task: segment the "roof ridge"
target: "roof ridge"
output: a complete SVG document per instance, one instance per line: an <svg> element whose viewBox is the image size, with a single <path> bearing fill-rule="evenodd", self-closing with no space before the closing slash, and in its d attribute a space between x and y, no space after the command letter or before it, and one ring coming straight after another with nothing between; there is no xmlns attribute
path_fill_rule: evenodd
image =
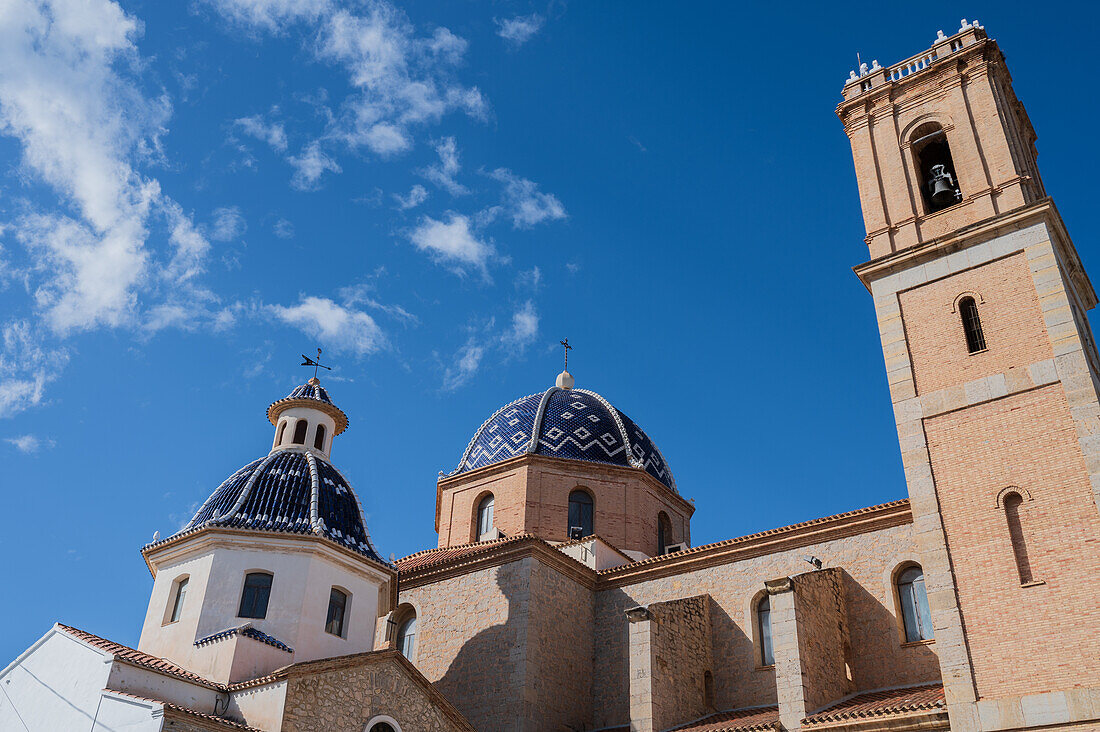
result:
<svg viewBox="0 0 1100 732"><path fill-rule="evenodd" d="M158 704L165 708L202 718L237 729L244 730L248 732L262 732L262 730L231 719L199 711L157 698L135 694L131 692L108 688L103 688L102 692L126 697L137 700Z"/></svg>
<svg viewBox="0 0 1100 732"><path fill-rule="evenodd" d="M655 564L665 560L702 552L722 546L728 546L756 539L783 533L823 523L873 512L879 510L908 505L909 499L903 498L897 500L812 519L766 530L693 547L669 554L659 555L641 560L629 565L623 565L598 571L598 574L610 574L628 567L634 568L640 565Z"/></svg>

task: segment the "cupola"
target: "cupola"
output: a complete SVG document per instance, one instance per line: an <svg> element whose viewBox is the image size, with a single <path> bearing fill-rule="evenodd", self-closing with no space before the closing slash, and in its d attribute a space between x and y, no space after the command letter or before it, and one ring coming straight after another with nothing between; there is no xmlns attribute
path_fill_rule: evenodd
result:
<svg viewBox="0 0 1100 732"><path fill-rule="evenodd" d="M347 415L332 402L326 390L315 375L304 384L297 387L287 396L271 404L267 411L267 417L276 430L271 450L304 449L327 459L331 453L332 439L348 428Z"/></svg>

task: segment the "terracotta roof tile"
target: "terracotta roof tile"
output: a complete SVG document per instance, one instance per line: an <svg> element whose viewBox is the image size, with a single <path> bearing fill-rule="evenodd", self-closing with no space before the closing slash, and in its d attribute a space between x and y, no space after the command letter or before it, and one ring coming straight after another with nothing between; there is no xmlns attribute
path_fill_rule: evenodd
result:
<svg viewBox="0 0 1100 732"><path fill-rule="evenodd" d="M160 705L166 709L189 716L203 719L230 730L237 730L245 732L263 732L257 728L228 719L211 714L204 713L161 700L105 688L104 692L124 697Z"/></svg>
<svg viewBox="0 0 1100 732"><path fill-rule="evenodd" d="M400 572L406 573L423 569L432 566L490 551L504 545L537 538L527 532L512 537L441 548L425 550L418 552L396 561L395 565Z"/></svg>
<svg viewBox="0 0 1100 732"><path fill-rule="evenodd" d="M946 709L943 686L939 684L863 693L842 701L803 720L803 726L867 717L880 716L925 710Z"/></svg>
<svg viewBox="0 0 1100 732"><path fill-rule="evenodd" d="M778 706L733 710L719 713L700 719L683 726L674 728L675 732L750 732L760 730L781 730Z"/></svg>
<svg viewBox="0 0 1100 732"><path fill-rule="evenodd" d="M184 669L169 661L106 639L73 627L58 623L56 627L76 638L113 655L118 659L128 663L182 679L209 688L223 690L225 687Z"/></svg>

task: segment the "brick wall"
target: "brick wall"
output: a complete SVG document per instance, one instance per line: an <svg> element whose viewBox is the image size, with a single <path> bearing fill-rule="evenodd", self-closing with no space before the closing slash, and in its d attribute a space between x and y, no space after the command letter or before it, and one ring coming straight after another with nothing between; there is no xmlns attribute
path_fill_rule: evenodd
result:
<svg viewBox="0 0 1100 732"><path fill-rule="evenodd" d="M939 669L935 645L902 647L889 574L901 562L918 558L913 540L912 526L907 524L744 560L601 591L596 597L596 663L593 692L596 728L628 722L628 644L626 608L707 593L714 601L711 612L716 708L725 709L776 703L775 671L771 668L759 668L754 654L751 603L770 578L802 573L807 567L803 557L813 555L823 559L827 567L842 567L851 578L843 587L852 649L851 664L854 690L881 688L939 680Z"/></svg>
<svg viewBox="0 0 1100 732"><path fill-rule="evenodd" d="M1100 522L1075 428L1061 385L1055 384L925 420L929 449L979 697L997 697L1076 687L1100 676L1100 591L1096 580L1100 575ZM1018 486L1032 497L1019 508L1033 576L1046 584L1021 587L1005 513L996 500L1000 491L1010 486Z"/></svg>
<svg viewBox="0 0 1100 732"><path fill-rule="evenodd" d="M917 393L925 393L995 374L1010 373L1016 368L1024 372L1029 364L1053 357L1026 254L1019 252L1014 254L901 293L899 297ZM952 312L956 297L966 292L975 293L987 351L969 354L959 312Z"/></svg>

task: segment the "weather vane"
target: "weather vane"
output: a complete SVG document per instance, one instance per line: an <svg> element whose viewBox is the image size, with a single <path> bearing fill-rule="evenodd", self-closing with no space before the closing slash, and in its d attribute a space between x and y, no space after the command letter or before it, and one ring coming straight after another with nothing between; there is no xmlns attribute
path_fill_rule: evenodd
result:
<svg viewBox="0 0 1100 732"><path fill-rule="evenodd" d="M327 370L331 370L331 367L320 364L320 359L322 352L322 348L317 348L317 358L316 360L304 354L302 354L303 361L301 366L313 366L315 370L314 374L314 378L317 378L318 370L319 368L323 368Z"/></svg>
<svg viewBox="0 0 1100 732"><path fill-rule="evenodd" d="M568 371L568 355L569 351L573 348L569 343L567 338L559 342L564 348L565 367L564 371Z"/></svg>

